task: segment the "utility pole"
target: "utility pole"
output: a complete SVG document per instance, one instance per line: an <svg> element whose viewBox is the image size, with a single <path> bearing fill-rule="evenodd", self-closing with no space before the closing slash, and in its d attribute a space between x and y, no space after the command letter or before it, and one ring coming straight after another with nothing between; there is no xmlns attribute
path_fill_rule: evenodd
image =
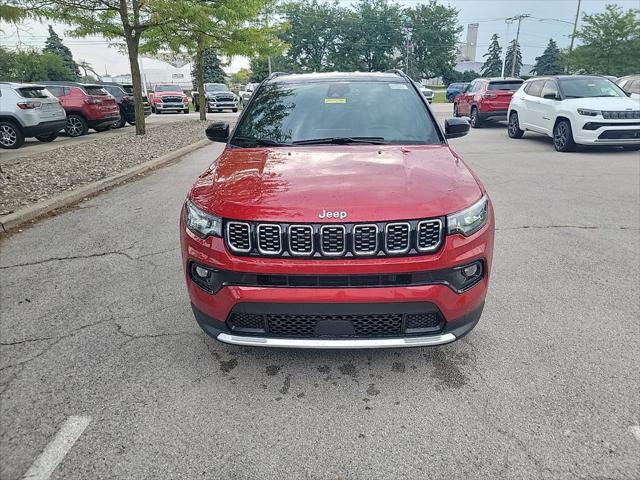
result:
<svg viewBox="0 0 640 480"><path fill-rule="evenodd" d="M506 59L506 54L508 42L510 25L514 22L514 18L508 18L504 20L507 25L507 30L506 34L505 39L507 43L505 46L503 57L502 67L501 72L501 76L503 79L505 75Z"/></svg>
<svg viewBox="0 0 640 480"><path fill-rule="evenodd" d="M531 16L530 14L521 14L514 17L512 18L518 20L518 24L517 31L515 39L514 46L518 44L521 22L524 18L527 18ZM516 53L514 49L511 68L511 76L512 78L515 74Z"/></svg>
<svg viewBox="0 0 640 480"><path fill-rule="evenodd" d="M569 54L572 52L574 44L574 40L577 28L581 3L581 0L578 0L577 8L574 22L573 27L569 49Z"/></svg>

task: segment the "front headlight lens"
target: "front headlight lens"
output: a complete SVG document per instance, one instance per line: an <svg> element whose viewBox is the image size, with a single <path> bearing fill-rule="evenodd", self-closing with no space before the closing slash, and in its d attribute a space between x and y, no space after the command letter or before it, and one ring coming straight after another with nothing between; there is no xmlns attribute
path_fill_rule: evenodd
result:
<svg viewBox="0 0 640 480"><path fill-rule="evenodd" d="M580 115L589 116L590 116L594 117L600 115L602 112L598 110L586 109L582 108L578 108L577 111Z"/></svg>
<svg viewBox="0 0 640 480"><path fill-rule="evenodd" d="M185 225L194 233L199 236L204 238L211 235L221 237L222 235L222 219L218 217L209 214L197 208L191 201L187 200L185 203L184 212Z"/></svg>
<svg viewBox="0 0 640 480"><path fill-rule="evenodd" d="M462 211L447 216L447 231L449 234L460 233L465 236L469 236L481 229L488 222L488 198L484 195L480 200L470 207Z"/></svg>

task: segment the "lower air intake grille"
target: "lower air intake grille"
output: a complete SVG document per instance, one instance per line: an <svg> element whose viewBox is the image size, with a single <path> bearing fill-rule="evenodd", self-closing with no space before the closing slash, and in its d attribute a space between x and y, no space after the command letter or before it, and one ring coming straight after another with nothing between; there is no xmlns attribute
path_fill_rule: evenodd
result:
<svg viewBox="0 0 640 480"><path fill-rule="evenodd" d="M408 313L330 314L266 313L262 314L238 312L232 312L227 321L229 328L235 332L254 333L258 332L275 337L304 337L308 338L327 337L372 338L437 333L442 329L444 322L440 312Z"/></svg>

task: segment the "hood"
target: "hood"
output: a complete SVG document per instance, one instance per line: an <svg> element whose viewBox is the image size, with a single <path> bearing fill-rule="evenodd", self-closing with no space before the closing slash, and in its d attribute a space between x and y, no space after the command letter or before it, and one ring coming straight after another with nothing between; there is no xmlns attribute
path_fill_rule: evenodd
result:
<svg viewBox="0 0 640 480"><path fill-rule="evenodd" d="M575 108L582 108L598 110L611 111L640 110L640 103L638 99L634 99L627 97L584 97L586 98L567 99L563 101Z"/></svg>
<svg viewBox="0 0 640 480"><path fill-rule="evenodd" d="M158 96L172 96L181 95L179 96L185 95L183 91L179 90L181 91L168 91L156 92L155 95Z"/></svg>
<svg viewBox="0 0 640 480"><path fill-rule="evenodd" d="M331 222L318 217L323 212L346 211L345 222L398 220L436 217L464 209L480 198L481 190L475 178L463 161L447 145L411 146L349 146L237 149L227 148L218 159L198 180L191 190L190 198L199 207L216 215L231 219L289 222Z"/></svg>

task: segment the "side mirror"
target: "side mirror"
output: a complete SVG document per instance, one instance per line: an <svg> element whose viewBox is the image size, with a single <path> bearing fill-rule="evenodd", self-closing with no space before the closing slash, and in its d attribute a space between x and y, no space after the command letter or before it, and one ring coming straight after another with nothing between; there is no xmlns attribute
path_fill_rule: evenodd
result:
<svg viewBox="0 0 640 480"><path fill-rule="evenodd" d="M559 98L556 94L552 93L548 93L543 96L544 99L557 100L559 100Z"/></svg>
<svg viewBox="0 0 640 480"><path fill-rule="evenodd" d="M219 142L226 143L229 138L229 131L230 127L228 122L214 122L206 128L205 132L208 139L215 142Z"/></svg>
<svg viewBox="0 0 640 480"><path fill-rule="evenodd" d="M445 120L444 129L446 138L449 139L455 138L462 137L468 134L470 129L470 124L466 119L453 117Z"/></svg>

